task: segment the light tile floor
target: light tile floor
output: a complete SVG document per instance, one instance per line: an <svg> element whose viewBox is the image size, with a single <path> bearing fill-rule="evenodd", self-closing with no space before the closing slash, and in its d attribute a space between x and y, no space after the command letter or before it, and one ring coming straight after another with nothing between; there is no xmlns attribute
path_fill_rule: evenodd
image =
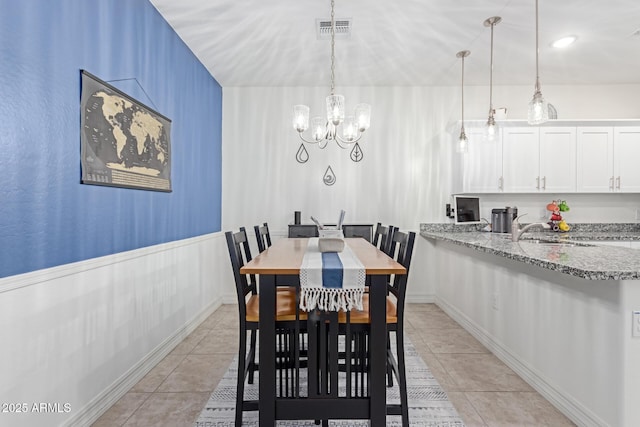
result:
<svg viewBox="0 0 640 427"><path fill-rule="evenodd" d="M468 427L492 427L541 426L558 427L575 425L434 304L409 304L407 308L405 330L408 336L447 394ZM192 426L213 391L237 352L237 306L225 304L209 317L96 422L93 427L137 426L170 427Z"/></svg>

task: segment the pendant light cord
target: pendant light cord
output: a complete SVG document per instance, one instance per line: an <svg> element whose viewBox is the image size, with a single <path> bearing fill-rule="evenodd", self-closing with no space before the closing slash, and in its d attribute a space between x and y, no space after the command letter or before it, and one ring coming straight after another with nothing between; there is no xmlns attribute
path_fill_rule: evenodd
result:
<svg viewBox="0 0 640 427"><path fill-rule="evenodd" d="M535 0L535 9L536 7L535 16L535 22L536 32L535 30L536 38L536 73L535 92L538 93L541 91L540 85L539 74L539 66L538 62L539 52L539 47L538 24L538 0Z"/></svg>
<svg viewBox="0 0 640 427"><path fill-rule="evenodd" d="M465 56L467 56L463 54L461 59L462 61L461 72L462 70L461 85L461 103L462 101L461 110L461 121L462 131L464 131L464 64Z"/></svg>
<svg viewBox="0 0 640 427"><path fill-rule="evenodd" d="M490 106L489 113L491 117L493 114L492 91L493 73L493 50L494 30L495 22L491 22L491 36L490 41L491 45L490 54L491 55L490 60Z"/></svg>

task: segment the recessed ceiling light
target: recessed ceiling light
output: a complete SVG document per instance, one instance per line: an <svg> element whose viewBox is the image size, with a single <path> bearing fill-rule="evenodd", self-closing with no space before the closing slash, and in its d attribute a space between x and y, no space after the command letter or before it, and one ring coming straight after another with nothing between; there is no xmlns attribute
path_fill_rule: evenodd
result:
<svg viewBox="0 0 640 427"><path fill-rule="evenodd" d="M567 36L554 41L551 45L552 47L557 48L564 48L572 44L577 40L577 36Z"/></svg>

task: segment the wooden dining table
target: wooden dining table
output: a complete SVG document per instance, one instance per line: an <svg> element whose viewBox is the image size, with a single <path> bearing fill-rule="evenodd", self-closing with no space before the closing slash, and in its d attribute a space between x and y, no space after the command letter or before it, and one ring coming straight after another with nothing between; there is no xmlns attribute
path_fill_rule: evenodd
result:
<svg viewBox="0 0 640 427"><path fill-rule="evenodd" d="M260 426L273 426L277 420L290 419L369 419L372 426L385 426L387 413L386 392L386 354L387 350L386 305L388 275L407 274L404 267L363 238L346 238L345 242L356 255L365 268L366 274L370 278L369 289L370 320L368 374L368 398L350 401L344 398L336 399L295 399L278 397L276 390L276 326L275 322L276 288L277 277L299 275L301 264L309 243L307 238L284 238L279 240L241 268L241 274L259 274L259 312L259 422Z"/></svg>

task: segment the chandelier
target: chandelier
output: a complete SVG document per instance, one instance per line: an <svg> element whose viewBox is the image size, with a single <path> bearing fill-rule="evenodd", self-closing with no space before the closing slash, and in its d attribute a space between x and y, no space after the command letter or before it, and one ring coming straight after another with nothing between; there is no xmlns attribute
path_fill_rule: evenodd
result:
<svg viewBox="0 0 640 427"><path fill-rule="evenodd" d="M335 94L335 33L334 0L331 0L331 85L330 94L326 99L326 119L319 116L311 118L311 139L307 139L303 134L309 127L310 108L306 105L294 105L293 110L293 127L298 133L302 141L307 143L318 144L319 148L324 149L331 140L335 141L339 147L346 149L355 143L351 156L352 161L361 161L362 153L357 143L370 125L371 105L363 103L356 105L354 114L345 117L345 99L343 95ZM302 143L296 159L303 164L309 158Z"/></svg>

